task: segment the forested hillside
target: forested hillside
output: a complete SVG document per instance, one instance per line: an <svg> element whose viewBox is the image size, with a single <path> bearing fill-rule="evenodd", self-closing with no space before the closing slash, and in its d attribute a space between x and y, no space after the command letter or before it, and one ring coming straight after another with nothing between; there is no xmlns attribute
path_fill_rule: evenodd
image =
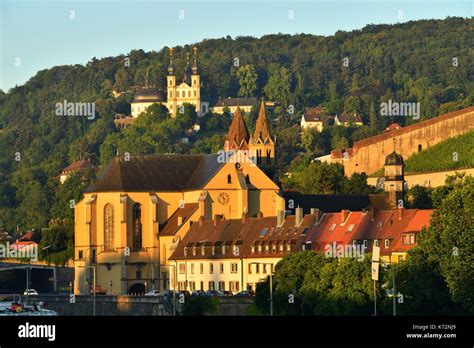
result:
<svg viewBox="0 0 474 348"><path fill-rule="evenodd" d="M340 32L328 37L303 34L297 35L270 35L259 38L247 37L212 39L182 47L175 47L175 67L178 72L183 71L187 53L194 45L198 47L199 65L203 87L202 99L213 102L219 97L256 94L282 103L270 116L278 139L279 165L282 170L288 167L297 152L310 156L325 154L329 149L343 147L358 139L380 132L395 119L378 115L380 102L388 100L421 102L421 120L473 104L474 48L473 19L449 18L445 20L426 20L393 25L370 25L352 32ZM107 162L117 151L135 153L163 153L212 152L220 147L223 132L229 123L229 116L208 115L201 119L202 132L191 138L191 144L180 144L178 139L186 135L187 129L196 120L192 112L176 120L166 118L166 110L157 108L137 124L120 133L113 125L115 113L129 113L132 93L115 100L111 95L112 88L126 92L131 86L143 85L148 71L149 82L158 88L165 89L166 68L169 57L167 48L156 47L160 51L147 52L135 50L126 55L101 59L92 58L86 65L59 66L39 72L24 85L13 88L6 93L0 91L0 229L12 230L18 226L22 229L47 227L52 218L73 218L70 199L79 199L83 189L91 178L75 178L67 185L59 185L57 176L63 168L81 156L89 158L99 166ZM324 105L329 113L354 112L361 114L367 126L356 129L329 127L323 135L309 134L301 135L297 123L305 106ZM75 102L96 102L96 116L93 120L77 117L60 117L55 115L55 104L64 100ZM402 124L414 122L410 117L395 120ZM290 105L294 105L295 113L287 113ZM126 56L130 59L130 67L124 64ZM247 117L250 122L256 116L254 112Z"/></svg>

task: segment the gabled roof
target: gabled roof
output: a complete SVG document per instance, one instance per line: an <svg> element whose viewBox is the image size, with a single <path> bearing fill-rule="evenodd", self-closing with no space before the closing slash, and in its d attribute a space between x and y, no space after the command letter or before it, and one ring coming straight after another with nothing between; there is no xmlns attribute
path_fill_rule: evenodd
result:
<svg viewBox="0 0 474 348"><path fill-rule="evenodd" d="M372 251L373 240L381 240L381 255L388 255L393 252L410 250L415 245L402 245L402 235L405 233L419 233L423 227L428 227L430 223L430 216L433 210L404 209L380 210L372 210L364 212L346 212L347 216L342 213L325 213L322 218L319 224L313 225L309 230L306 237L305 242L311 242L315 251L317 245L323 248L318 249L322 251L325 245L335 242L339 244L351 244L355 241L362 242L364 239L370 241L367 252ZM389 246L385 247L383 240L390 240ZM346 216L348 217L343 221Z"/></svg>
<svg viewBox="0 0 474 348"><path fill-rule="evenodd" d="M198 208L199 204L197 203L188 203L183 206L177 209L160 229L159 236L174 236L179 229L193 214ZM178 225L178 217L181 217L182 223Z"/></svg>
<svg viewBox="0 0 474 348"><path fill-rule="evenodd" d="M86 169L90 167L94 167L94 165L88 160L80 160L74 162L62 170L61 174L69 174L78 170L81 170Z"/></svg>
<svg viewBox="0 0 474 348"><path fill-rule="evenodd" d="M214 107L223 107L228 106L226 107L241 106L253 106L257 105L258 101L256 97L252 97L244 98L245 97L232 98L228 97L230 98L219 98Z"/></svg>
<svg viewBox="0 0 474 348"><path fill-rule="evenodd" d="M322 107L307 107L303 115L304 120L307 122L323 122L322 115L325 111L326 110Z"/></svg>
<svg viewBox="0 0 474 348"><path fill-rule="evenodd" d="M189 259L211 259L257 257L282 257L291 252L299 251L301 243L305 238L305 232L310 225L311 219L303 219L303 221L299 226L295 226L295 216L288 216L283 226L277 228L277 221L276 217L262 217L214 221L200 221L194 223L179 244L170 258L170 260ZM211 242L207 244L220 248L215 248L213 256L211 247L206 247L203 256L201 247L204 242ZM194 256L190 247L196 246L196 253ZM238 253L234 253L233 246L238 246ZM222 255L222 245L228 246ZM255 247L259 245L263 246L260 251ZM284 245L283 250L280 250L279 245ZM183 248L187 246L186 256ZM268 245L268 250L264 247ZM290 250L287 249L289 244Z"/></svg>
<svg viewBox="0 0 474 348"><path fill-rule="evenodd" d="M115 157L105 168L94 183L87 188L86 192L171 192L201 189L218 171L225 163L218 163L218 155L138 155L132 156L127 160L122 156Z"/></svg>
<svg viewBox="0 0 474 348"><path fill-rule="evenodd" d="M342 123L348 123L352 122L357 123L362 123L362 120L360 116L356 114L346 114L342 113L344 114L336 115L337 120Z"/></svg>
<svg viewBox="0 0 474 348"><path fill-rule="evenodd" d="M244 150L248 150L248 146L249 134L241 111L240 107L237 107L236 111L235 111L231 125L230 125L228 133L225 138L225 150L237 150L239 149Z"/></svg>

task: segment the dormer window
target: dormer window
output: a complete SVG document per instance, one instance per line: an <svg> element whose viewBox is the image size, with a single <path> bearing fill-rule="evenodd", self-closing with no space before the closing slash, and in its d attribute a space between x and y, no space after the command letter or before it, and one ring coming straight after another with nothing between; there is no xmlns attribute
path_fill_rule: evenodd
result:
<svg viewBox="0 0 474 348"><path fill-rule="evenodd" d="M197 247L193 246L192 252L195 257L196 254L196 248Z"/></svg>
<svg viewBox="0 0 474 348"><path fill-rule="evenodd" d="M212 251L211 249L212 255L215 255L215 246L212 246Z"/></svg>
<svg viewBox="0 0 474 348"><path fill-rule="evenodd" d="M224 244L222 247L222 254L224 255L226 251L225 246Z"/></svg>
<svg viewBox="0 0 474 348"><path fill-rule="evenodd" d="M201 246L201 255L205 255L205 247L203 246Z"/></svg>
<svg viewBox="0 0 474 348"><path fill-rule="evenodd" d="M255 251L255 246L251 246L251 253L254 253Z"/></svg>

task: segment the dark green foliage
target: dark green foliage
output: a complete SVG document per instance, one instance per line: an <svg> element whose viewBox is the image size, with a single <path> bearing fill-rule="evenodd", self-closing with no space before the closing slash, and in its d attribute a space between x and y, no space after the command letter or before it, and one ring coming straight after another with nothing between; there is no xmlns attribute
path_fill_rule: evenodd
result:
<svg viewBox="0 0 474 348"><path fill-rule="evenodd" d="M217 313L219 305L218 299L214 297L192 296L187 296L185 301L182 314L185 315L195 316L212 315Z"/></svg>
<svg viewBox="0 0 474 348"><path fill-rule="evenodd" d="M288 255L276 265L273 281L274 301L274 313L278 315L370 315L373 310L373 282L371 278L370 255L365 255L363 260L352 258L329 258L311 251L306 251ZM255 306L263 313L269 314L269 277L258 285L255 299ZM379 301L382 293L380 281L376 288Z"/></svg>

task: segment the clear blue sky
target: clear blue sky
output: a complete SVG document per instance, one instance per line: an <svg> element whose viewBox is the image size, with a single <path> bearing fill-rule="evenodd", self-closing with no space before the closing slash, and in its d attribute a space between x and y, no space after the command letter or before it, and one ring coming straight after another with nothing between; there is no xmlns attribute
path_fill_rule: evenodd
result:
<svg viewBox="0 0 474 348"><path fill-rule="evenodd" d="M414 0L392 1L379 0L285 1L281 0L231 1L227 0L213 1L199 1L195 0L181 1L121 0L84 1L0 0L0 89L6 91L13 86L23 84L40 70L57 65L74 64L86 64L93 56L98 58L128 53L131 49L159 50L164 46L173 46L196 42L206 38L246 35L258 37L272 33L306 33L322 35L330 35L339 30L359 29L368 24L392 23L420 19L443 18L450 16L472 17L473 11L473 0ZM289 11L293 11L295 18L289 19ZM184 19L179 18L180 10L184 11ZM70 19L71 11L75 11L75 19ZM399 18L399 11L403 11L403 18ZM15 66L18 57L21 66Z"/></svg>

